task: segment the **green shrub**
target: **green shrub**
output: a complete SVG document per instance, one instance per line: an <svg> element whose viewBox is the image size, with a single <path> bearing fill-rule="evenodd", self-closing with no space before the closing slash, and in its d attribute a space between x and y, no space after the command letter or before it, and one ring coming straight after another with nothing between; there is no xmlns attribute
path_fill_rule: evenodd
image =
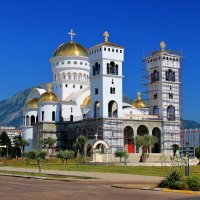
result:
<svg viewBox="0 0 200 200"><path fill-rule="evenodd" d="M181 190L182 188L182 182L180 181L175 181L177 182L172 182L169 186L170 189Z"/></svg>
<svg viewBox="0 0 200 200"><path fill-rule="evenodd" d="M190 176L192 177L188 177L186 180L187 184L189 189L195 191L200 191L200 177L196 176Z"/></svg>
<svg viewBox="0 0 200 200"><path fill-rule="evenodd" d="M179 174L175 171L172 172L163 180L159 183L159 187L164 188L171 188L171 185L175 184L176 182L180 182L181 180L181 175ZM175 185L174 187L176 187Z"/></svg>

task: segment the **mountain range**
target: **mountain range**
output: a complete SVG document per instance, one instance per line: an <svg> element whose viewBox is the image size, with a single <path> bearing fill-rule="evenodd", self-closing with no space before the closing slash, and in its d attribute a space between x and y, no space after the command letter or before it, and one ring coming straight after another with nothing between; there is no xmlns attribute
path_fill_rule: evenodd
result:
<svg viewBox="0 0 200 200"><path fill-rule="evenodd" d="M19 92L9 99L0 101L0 126L14 126L19 129L22 124L23 115L22 114L22 109L24 106L26 102L27 97L29 94L32 88L29 88ZM194 121L190 120L185 120L183 121L184 127L185 129L189 129L200 128L200 124ZM133 102L132 101L132 99L127 96L123 96L123 101L129 103ZM43 88L45 84L43 84L41 85L36 87Z"/></svg>

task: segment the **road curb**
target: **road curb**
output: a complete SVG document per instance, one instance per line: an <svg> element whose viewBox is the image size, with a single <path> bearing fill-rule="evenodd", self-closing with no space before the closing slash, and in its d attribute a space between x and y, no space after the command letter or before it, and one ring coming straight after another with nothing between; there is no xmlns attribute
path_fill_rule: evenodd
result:
<svg viewBox="0 0 200 200"><path fill-rule="evenodd" d="M154 186L156 185L149 185L141 184L143 185L137 184L114 184L111 186L117 188L132 189L146 190L159 191L167 192L176 193L180 193L194 195L199 195L200 193L200 191L196 191L182 190L176 190L165 188L158 188Z"/></svg>
<svg viewBox="0 0 200 200"><path fill-rule="evenodd" d="M10 174L6 174L0 173L0 176L4 176L15 177L22 178L31 179L35 179L48 180L52 180L65 181L69 182L70 181L78 181L83 179L72 179L68 178L70 179L58 178L52 178L39 176L35 176L21 175Z"/></svg>

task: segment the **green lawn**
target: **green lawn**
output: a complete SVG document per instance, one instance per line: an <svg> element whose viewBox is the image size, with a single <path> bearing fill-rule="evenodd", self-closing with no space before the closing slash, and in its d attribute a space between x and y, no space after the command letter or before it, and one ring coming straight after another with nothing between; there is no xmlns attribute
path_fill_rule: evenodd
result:
<svg viewBox="0 0 200 200"><path fill-rule="evenodd" d="M77 160L71 160L66 164L61 164L60 160L55 158L56 159L50 159L42 161L42 169L51 170L57 170L74 171L95 172L121 173L128 174L146 175L155 176L167 176L170 172L175 170L180 173L180 168L178 167L169 167L141 166L124 166L112 165L108 166L94 165L84 165L84 164L79 166L76 161ZM7 160L1 160L0 163L0 167L3 166L9 166L27 168L38 168L36 161L32 160L31 161L29 165L27 165L25 160L11 160L5 161ZM200 176L200 166L191 166L190 171L191 171L191 175L196 175ZM184 175L184 168L183 168L181 173Z"/></svg>

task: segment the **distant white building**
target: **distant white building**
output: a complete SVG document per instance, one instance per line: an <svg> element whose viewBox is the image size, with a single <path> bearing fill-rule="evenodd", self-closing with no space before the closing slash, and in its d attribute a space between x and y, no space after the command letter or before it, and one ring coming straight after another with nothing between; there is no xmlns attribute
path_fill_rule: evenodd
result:
<svg viewBox="0 0 200 200"><path fill-rule="evenodd" d="M183 146L188 147L186 146L193 147L200 147L200 129L186 129L184 130L183 139Z"/></svg>
<svg viewBox="0 0 200 200"><path fill-rule="evenodd" d="M17 127L7 126L9 127L5 126L0 126L0 135L2 132L6 132L11 141L12 145L13 144L13 140L15 136L18 136L22 134L22 130L19 130L15 128Z"/></svg>
<svg viewBox="0 0 200 200"><path fill-rule="evenodd" d="M170 145L174 143L180 144L180 122L179 103L178 99L180 82L179 80L180 56L171 53L165 50L161 44L162 50L153 53L150 57L146 58L146 62L149 75L153 74L154 78L149 80L149 106L141 97L140 91L136 100L131 103L123 102L123 74L124 48L108 41L108 32L104 32L104 41L88 49L73 41L74 34L71 30L70 34L71 38L69 42L64 43L57 47L53 55L50 59L53 81L47 88L34 88L29 95L23 110L23 137L31 143L27 149L39 148L39 138L52 137L57 138L57 148L71 148L73 143L79 135L84 135L91 140L90 146L102 149L103 147L113 153L118 149L122 149L126 150L130 153L134 153L139 151L134 142L134 138L138 135L150 134L158 137L158 144L149 151L157 153L164 152L171 152ZM151 97L156 95L151 91L158 91L157 99Z"/></svg>

